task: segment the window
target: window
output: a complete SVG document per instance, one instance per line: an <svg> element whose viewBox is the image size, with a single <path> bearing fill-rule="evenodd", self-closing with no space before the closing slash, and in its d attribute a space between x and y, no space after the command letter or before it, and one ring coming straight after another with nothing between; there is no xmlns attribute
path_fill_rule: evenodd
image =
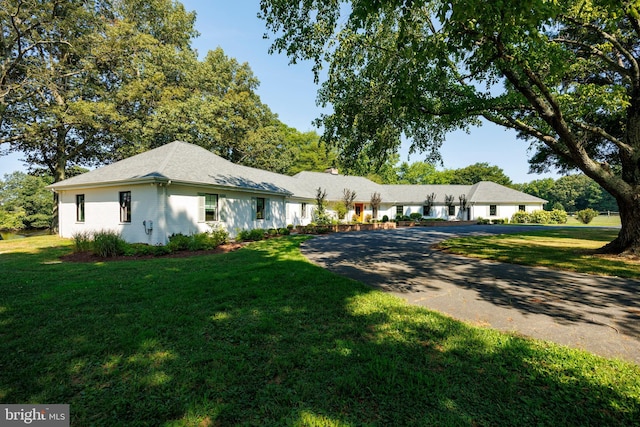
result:
<svg viewBox="0 0 640 427"><path fill-rule="evenodd" d="M265 219L265 198L259 198L256 198L256 214L255 218L258 219Z"/></svg>
<svg viewBox="0 0 640 427"><path fill-rule="evenodd" d="M119 192L120 217L120 222L125 223L131 223L131 191Z"/></svg>
<svg viewBox="0 0 640 427"><path fill-rule="evenodd" d="M396 205L396 215L404 215L404 207L402 205L398 205L397 207Z"/></svg>
<svg viewBox="0 0 640 427"><path fill-rule="evenodd" d="M519 205L519 211L526 211L526 206L524 205Z"/></svg>
<svg viewBox="0 0 640 427"><path fill-rule="evenodd" d="M307 203L303 203L305 202L301 203L301 216L302 218L306 218L307 216Z"/></svg>
<svg viewBox="0 0 640 427"><path fill-rule="evenodd" d="M452 205L448 206L448 215L450 216L455 215L455 205Z"/></svg>
<svg viewBox="0 0 640 427"><path fill-rule="evenodd" d="M489 208L489 215L492 216L497 216L497 205L490 205Z"/></svg>
<svg viewBox="0 0 640 427"><path fill-rule="evenodd" d="M214 221L218 221L218 194L204 194L204 218L206 222Z"/></svg>
<svg viewBox="0 0 640 427"><path fill-rule="evenodd" d="M85 195L83 194L77 194L76 197L76 221L79 222L84 222L85 220Z"/></svg>
<svg viewBox="0 0 640 427"><path fill-rule="evenodd" d="M431 214L431 207L427 205L424 205L423 208L423 216L430 216Z"/></svg>

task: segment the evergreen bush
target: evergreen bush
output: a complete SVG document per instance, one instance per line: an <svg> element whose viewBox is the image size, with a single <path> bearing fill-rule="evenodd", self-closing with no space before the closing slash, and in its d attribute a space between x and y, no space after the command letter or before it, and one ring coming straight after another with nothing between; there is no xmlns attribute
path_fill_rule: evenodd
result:
<svg viewBox="0 0 640 427"><path fill-rule="evenodd" d="M576 212L576 216L579 221L585 224L589 224L593 219L599 215L599 212L593 209L589 208Z"/></svg>

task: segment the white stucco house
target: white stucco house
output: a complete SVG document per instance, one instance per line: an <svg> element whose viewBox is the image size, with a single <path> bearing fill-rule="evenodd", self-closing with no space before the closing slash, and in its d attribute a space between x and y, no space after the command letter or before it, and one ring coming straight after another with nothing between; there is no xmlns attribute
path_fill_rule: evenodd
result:
<svg viewBox="0 0 640 427"><path fill-rule="evenodd" d="M334 170L326 173L304 172L290 176L234 164L196 145L178 141L48 186L59 195L59 235L71 238L75 233L115 229L126 241L153 244L166 244L170 235L178 233L188 234L207 231L214 227L223 227L233 236L240 230L260 228L282 228L289 224L306 225L312 221L317 189L326 190L328 202L340 202L345 188L357 193L353 208L345 217L350 220L355 214L361 221L369 218L380 220L386 214L392 221L398 214L409 215L415 211L426 217L451 219L508 218L518 210L531 211L541 209L546 201L491 182L481 182L471 185L381 185L362 177L340 175ZM375 215L371 207L371 195L380 194L381 203ZM461 213L459 199L463 194L467 201L467 208ZM445 196L453 196L454 206L446 206ZM426 200L429 194L436 195L430 208Z"/></svg>

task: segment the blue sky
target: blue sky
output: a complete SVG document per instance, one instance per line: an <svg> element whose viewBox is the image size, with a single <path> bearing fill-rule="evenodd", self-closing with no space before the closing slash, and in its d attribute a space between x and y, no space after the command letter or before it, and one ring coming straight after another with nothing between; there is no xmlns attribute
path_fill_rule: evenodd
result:
<svg viewBox="0 0 640 427"><path fill-rule="evenodd" d="M265 31L264 22L258 19L259 0L182 0L186 8L197 12L196 28L202 34L192 43L202 57L209 50L221 47L227 56L236 58L240 62L247 62L260 82L258 92L263 103L267 104L273 112L277 113L281 121L301 131L315 130L311 122L320 115L321 110L315 103L317 87L314 83L310 64L289 65L289 59L283 54L267 54L271 41L262 38ZM528 144L515 138L515 132L508 131L491 124L473 128L470 133L456 132L449 135L441 150L445 168L456 169L480 162L486 162L500 167L516 184L550 176L556 178L554 174L528 174L527 152ZM13 155L0 157L0 177L7 173L25 169L18 153ZM415 153L407 160L418 161L424 159L420 153ZM401 153L401 161L407 161L406 147Z"/></svg>

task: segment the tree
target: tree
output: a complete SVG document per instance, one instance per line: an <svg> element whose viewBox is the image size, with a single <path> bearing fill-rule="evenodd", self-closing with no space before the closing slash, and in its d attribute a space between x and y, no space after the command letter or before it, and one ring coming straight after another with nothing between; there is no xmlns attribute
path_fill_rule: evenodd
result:
<svg viewBox="0 0 640 427"><path fill-rule="evenodd" d="M482 163L478 163L462 168L456 170L450 183L450 184L465 185L472 185L482 181L491 181L502 185L509 186L512 184L510 178L506 175L502 169L497 166L488 165L490 164L483 162Z"/></svg>
<svg viewBox="0 0 640 427"><path fill-rule="evenodd" d="M354 203L353 203L357 196L355 191L349 190L351 189L344 188L343 191L343 196L341 201L347 213L353 208Z"/></svg>
<svg viewBox="0 0 640 427"><path fill-rule="evenodd" d="M28 2L5 0L0 9L0 24L3 30L1 63L11 71L0 76L1 110L0 140L8 151L21 151L30 165L46 167L56 182L64 179L67 167L73 165L95 165L111 160L121 148L138 142L133 136L140 132L138 124L152 115L155 106L169 83L180 80L179 65L192 54L188 43L195 32L193 28L194 14L185 12L181 4L166 0L143 1L139 0L126 0L115 2L92 0L82 2L42 1Z"/></svg>
<svg viewBox="0 0 640 427"><path fill-rule="evenodd" d="M326 199L327 194L326 189L322 189L320 186L316 190L316 198L315 196L316 204L316 208L313 213L313 218L314 222L320 225L330 224L331 220L326 210L327 206Z"/></svg>
<svg viewBox="0 0 640 427"><path fill-rule="evenodd" d="M429 216L433 215L431 211L435 203L436 194L435 193L431 193L426 196L425 201L426 212L424 212L424 215Z"/></svg>
<svg viewBox="0 0 640 427"><path fill-rule="evenodd" d="M44 187L52 183L51 177L43 177L28 175L22 172L15 172L5 175L4 179L0 181L0 229L29 229L50 228L52 219L53 201L50 191Z"/></svg>
<svg viewBox="0 0 640 427"><path fill-rule="evenodd" d="M404 162L397 168L398 184L429 184L433 175L437 173L435 166L432 164L424 162L414 162L410 164L408 162Z"/></svg>
<svg viewBox="0 0 640 427"><path fill-rule="evenodd" d="M511 185L513 188L523 192L548 201L544 208L548 209L550 208L558 201L554 194L553 189L555 185L555 180L552 178L546 178L538 180L534 180L528 183Z"/></svg>
<svg viewBox="0 0 640 427"><path fill-rule="evenodd" d="M372 212L372 216L374 221L377 221L379 208L382 202L382 199L380 193L376 192L374 192L371 196L370 201Z"/></svg>
<svg viewBox="0 0 640 427"><path fill-rule="evenodd" d="M468 200L465 194L463 194L459 196L459 208L460 206L459 216L464 220L466 214L466 210L468 205Z"/></svg>
<svg viewBox="0 0 640 427"><path fill-rule="evenodd" d="M341 2L261 0L261 16L265 19L268 30L277 34L271 50L288 52L293 61L310 58L315 64L316 79L323 64L329 64L328 76L319 93L320 105L333 105L333 113L323 114L324 139L338 147L348 157L363 151L371 158L381 158L397 149L397 141L403 134L411 139L414 149L424 150L435 157L446 132L488 121L517 131L519 136L541 151L546 162L579 169L614 196L619 206L622 226L617 238L601 250L608 253L640 252L640 47L640 4L634 1L586 0L507 2L487 2L482 0L424 1L391 0L350 2L347 8Z"/></svg>

